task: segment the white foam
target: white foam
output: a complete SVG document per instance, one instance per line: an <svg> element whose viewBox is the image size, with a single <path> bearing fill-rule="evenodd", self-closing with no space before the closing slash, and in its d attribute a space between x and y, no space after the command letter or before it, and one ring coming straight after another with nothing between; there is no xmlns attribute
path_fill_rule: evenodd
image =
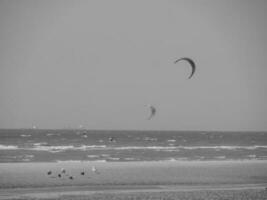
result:
<svg viewBox="0 0 267 200"><path fill-rule="evenodd" d="M103 159L101 160L94 160L94 162L106 162L108 161Z"/></svg>
<svg viewBox="0 0 267 200"><path fill-rule="evenodd" d="M267 146L253 145L255 146L190 146L192 147L186 146L179 146L178 148L191 150L200 149L218 149L235 150L239 149L254 150L260 148L267 148Z"/></svg>
<svg viewBox="0 0 267 200"><path fill-rule="evenodd" d="M222 150L236 150L240 149L251 150L255 150L259 148L267 148L267 146L258 146L260 145L252 146L132 146L112 147L108 147L105 145L84 145L76 147L71 145L65 146L42 146L40 145L33 149L34 150L48 151L57 152L69 150L80 150L84 151L93 149L94 150L143 150L147 150L166 151L170 151L191 150L198 150L202 149L206 150L213 149L217 151Z"/></svg>
<svg viewBox="0 0 267 200"><path fill-rule="evenodd" d="M128 157L130 158L125 158L125 160L132 161L130 160L135 160L135 158L134 158Z"/></svg>
<svg viewBox="0 0 267 200"><path fill-rule="evenodd" d="M254 150L260 148L267 148L267 146L262 146L257 145L253 146L135 146L121 147L117 147L109 148L107 149L122 150L136 150L141 149L162 150L173 150L175 151L180 149L191 150L208 149L213 149L218 150L222 149L227 150L235 150L239 149Z"/></svg>
<svg viewBox="0 0 267 200"><path fill-rule="evenodd" d="M100 156L98 155L87 155L88 158L98 158Z"/></svg>
<svg viewBox="0 0 267 200"><path fill-rule="evenodd" d="M225 159L227 157L225 156L217 156L213 158L217 159Z"/></svg>
<svg viewBox="0 0 267 200"><path fill-rule="evenodd" d="M147 141L157 141L159 139L150 137L145 137L144 140Z"/></svg>
<svg viewBox="0 0 267 200"><path fill-rule="evenodd" d="M84 161L80 160L56 160L57 163L70 163L68 162L77 163L81 163Z"/></svg>
<svg viewBox="0 0 267 200"><path fill-rule="evenodd" d="M107 159L114 160L120 160L120 158L114 157L110 157Z"/></svg>
<svg viewBox="0 0 267 200"><path fill-rule="evenodd" d="M30 134L26 135L28 134L22 134L19 136L24 137L31 137L31 135Z"/></svg>
<svg viewBox="0 0 267 200"><path fill-rule="evenodd" d="M107 154L101 154L102 157L109 157L111 155Z"/></svg>
<svg viewBox="0 0 267 200"><path fill-rule="evenodd" d="M41 142L37 143L32 144L35 146L47 145L47 142Z"/></svg>
<svg viewBox="0 0 267 200"><path fill-rule="evenodd" d="M258 156L254 155L249 155L246 157L252 158L256 158Z"/></svg>
<svg viewBox="0 0 267 200"><path fill-rule="evenodd" d="M0 145L0 150L15 150L19 149L18 146L12 145Z"/></svg>
<svg viewBox="0 0 267 200"><path fill-rule="evenodd" d="M59 152L70 150L80 150L84 151L90 149L102 149L106 147L105 145L92 145L86 146L88 145L77 146L77 147L72 145L58 146L49 146L35 145L35 146L32 150L42 151ZM42 143L37 143L40 144Z"/></svg>
<svg viewBox="0 0 267 200"><path fill-rule="evenodd" d="M178 160L174 158L173 158L171 158L166 161L173 161L171 162L176 161Z"/></svg>
<svg viewBox="0 0 267 200"><path fill-rule="evenodd" d="M33 158L35 156L33 155L25 155L25 158Z"/></svg>
<svg viewBox="0 0 267 200"><path fill-rule="evenodd" d="M68 146L39 146L36 148L34 149L36 150L43 151L58 152L65 151L70 149L74 149L75 147L71 145L66 145Z"/></svg>
<svg viewBox="0 0 267 200"><path fill-rule="evenodd" d="M126 147L115 147L112 149L117 150L144 150L142 149L146 150L144 149L155 150L159 150L170 149L174 149L178 148L174 146L169 147L171 146L130 146Z"/></svg>
<svg viewBox="0 0 267 200"><path fill-rule="evenodd" d="M24 161L28 161L26 162L32 161L28 158L24 158L24 159L21 160Z"/></svg>
<svg viewBox="0 0 267 200"><path fill-rule="evenodd" d="M65 151L70 150L78 150L82 151L93 150L119 150L117 151L124 150L145 150L166 151L170 151L191 150L213 150L217 151L224 150L256 150L260 148L267 149L267 146L262 145L246 146L169 146L117 146L95 145L89 145L75 146L71 145L57 146L50 146L45 142L42 142L38 143L34 143L32 148L30 147L24 148L26 147L20 147L13 145L0 145L0 150L19 150L17 149L25 150L46 151L52 152L52 153ZM108 156L108 153L107 155L103 154L102 156Z"/></svg>

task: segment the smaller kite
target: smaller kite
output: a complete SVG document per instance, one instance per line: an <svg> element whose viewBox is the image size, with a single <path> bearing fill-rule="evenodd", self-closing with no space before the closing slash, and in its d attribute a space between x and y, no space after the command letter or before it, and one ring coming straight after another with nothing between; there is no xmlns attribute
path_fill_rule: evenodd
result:
<svg viewBox="0 0 267 200"><path fill-rule="evenodd" d="M149 118L146 118L149 120L153 118L156 113L156 108L155 107L151 105L147 105L150 109L150 114Z"/></svg>

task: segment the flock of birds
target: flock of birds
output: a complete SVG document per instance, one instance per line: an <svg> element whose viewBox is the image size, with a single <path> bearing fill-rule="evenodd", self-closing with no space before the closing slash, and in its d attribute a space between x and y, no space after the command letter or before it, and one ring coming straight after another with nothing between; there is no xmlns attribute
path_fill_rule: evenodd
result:
<svg viewBox="0 0 267 200"><path fill-rule="evenodd" d="M47 175L51 178L63 178L64 176L70 178L68 179L73 180L75 177L74 176L67 173L66 169L62 168L61 167L61 172L59 173L53 173L50 169L47 173ZM96 174L100 174L100 173L95 166L92 166L91 171ZM80 174L81 176L85 176L86 175L85 171L81 171Z"/></svg>

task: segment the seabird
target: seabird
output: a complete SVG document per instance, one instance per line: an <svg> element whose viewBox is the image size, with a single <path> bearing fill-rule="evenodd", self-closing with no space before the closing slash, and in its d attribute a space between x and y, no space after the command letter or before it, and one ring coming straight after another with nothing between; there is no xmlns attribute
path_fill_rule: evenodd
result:
<svg viewBox="0 0 267 200"><path fill-rule="evenodd" d="M66 173L66 170L63 168L61 168L61 172L64 173Z"/></svg>
<svg viewBox="0 0 267 200"><path fill-rule="evenodd" d="M85 172L81 172L81 175L85 175Z"/></svg>
<svg viewBox="0 0 267 200"><path fill-rule="evenodd" d="M52 173L51 169L50 171L47 172L48 175L51 175Z"/></svg>
<svg viewBox="0 0 267 200"><path fill-rule="evenodd" d="M99 173L95 166L92 166L92 171L97 174L99 174Z"/></svg>

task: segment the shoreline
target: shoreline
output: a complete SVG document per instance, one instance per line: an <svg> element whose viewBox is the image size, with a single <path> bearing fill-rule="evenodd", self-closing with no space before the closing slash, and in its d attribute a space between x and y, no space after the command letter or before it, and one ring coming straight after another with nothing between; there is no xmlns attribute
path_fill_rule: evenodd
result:
<svg viewBox="0 0 267 200"><path fill-rule="evenodd" d="M267 183L267 160L250 160L234 161L230 160L218 161L142 161L120 162L108 162L86 161L78 162L74 161L58 162L7 163L0 163L0 188L22 188L33 187L66 186L102 185L139 185L189 185L228 184L252 184ZM61 173L62 167L66 170L66 174ZM69 176L73 176L73 180L69 180ZM93 172L92 168L94 167L97 171ZM46 174L51 171L51 175ZM84 175L79 174L84 171ZM60 173L61 177L57 177Z"/></svg>
<svg viewBox="0 0 267 200"><path fill-rule="evenodd" d="M231 193L252 191L253 195L259 191L264 192L267 185L267 160L225 161L194 161L142 161L120 162L96 162L92 161L76 162L71 162L13 163L0 163L0 199L17 198L35 198L39 199L48 197L52 199L57 199L64 196L75 196L75 199L87 199L79 197L83 196L108 195L136 195L142 195L146 194L155 195L160 195L172 193L175 195L181 195L181 193L188 192L193 194L206 191L217 191L229 191ZM59 175L57 174L62 173L61 179L58 177L52 178L53 175ZM63 167L66 171L66 174L60 172ZM46 174L49 170L53 171L51 175ZM71 181L67 174L74 177ZM93 165L98 173L92 170ZM105 197L102 199L109 199L109 197ZM81 172L86 172L82 176Z"/></svg>

